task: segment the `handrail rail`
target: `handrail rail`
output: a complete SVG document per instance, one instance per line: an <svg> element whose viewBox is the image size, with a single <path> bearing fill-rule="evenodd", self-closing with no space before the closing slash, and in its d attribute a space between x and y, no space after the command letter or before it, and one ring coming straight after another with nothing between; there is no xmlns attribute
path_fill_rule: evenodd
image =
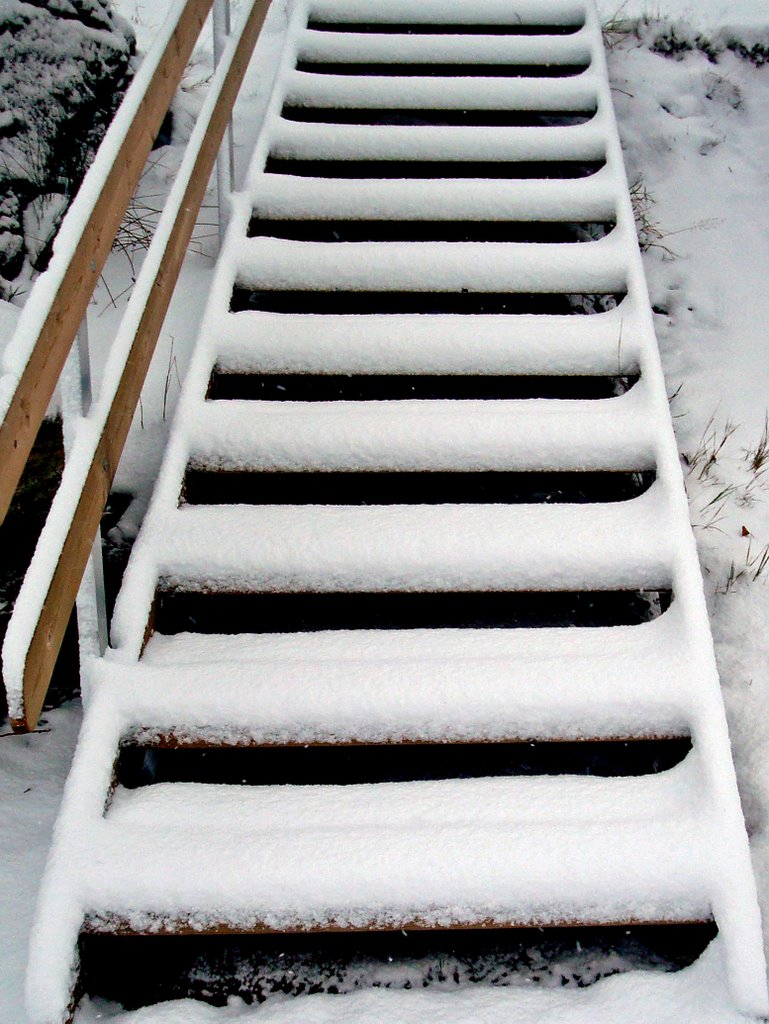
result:
<svg viewBox="0 0 769 1024"><path fill-rule="evenodd" d="M11 348L3 357L6 365L15 357L21 365L11 368L0 384L0 524L4 519L67 357L111 248L120 224L209 11L213 0L179 0L160 39L137 73L62 224L49 268L36 282L24 308Z"/></svg>
<svg viewBox="0 0 769 1024"><path fill-rule="evenodd" d="M89 417L89 429L80 431L18 598L3 649L4 672L12 725L18 732L34 729L41 711L53 668L107 499L160 330L172 296L221 141L269 5L269 0L252 0L239 30L231 39L214 76L181 165L134 288L108 362L102 392ZM210 0L189 0L188 7L210 6ZM40 594L46 595L41 607Z"/></svg>

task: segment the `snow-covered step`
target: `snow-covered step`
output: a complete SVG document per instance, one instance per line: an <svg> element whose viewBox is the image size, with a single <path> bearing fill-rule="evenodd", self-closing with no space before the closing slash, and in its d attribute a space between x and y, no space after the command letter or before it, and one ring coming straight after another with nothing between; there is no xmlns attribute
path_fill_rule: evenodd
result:
<svg viewBox="0 0 769 1024"><path fill-rule="evenodd" d="M360 507L306 506L187 506L169 513L156 527L164 537L158 556L159 572L166 588L242 591L350 591L555 590L663 589L670 586L672 551L666 540L667 503L657 484L649 492L631 501L616 504L541 506L463 505Z"/></svg>
<svg viewBox="0 0 769 1024"><path fill-rule="evenodd" d="M273 832L283 816L279 830L288 833L314 828L330 832L378 829L396 832L411 829L452 827L505 829L513 819L522 829L556 820L573 827L604 823L614 824L624 816L656 823L684 817L696 833L698 820L704 808L701 778L697 771L697 755L691 754L681 764L663 773L627 778L567 777L502 777L379 784L374 788L353 784L333 786L259 786L227 785L219 790L219 801L213 799L215 788L204 784L155 784L130 789L119 787L107 809L106 820L111 830L155 828L163 822L178 833L202 826L212 829L228 818L232 819L231 833ZM335 812L330 822L328 816L329 803Z"/></svg>
<svg viewBox="0 0 769 1024"><path fill-rule="evenodd" d="M490 109L513 110L596 110L598 80L590 70L569 78L474 78L470 81L459 78L410 76L401 78L382 76L313 75L303 71L292 71L287 74L285 102L293 106L418 108L437 109L446 108L480 110Z"/></svg>
<svg viewBox="0 0 769 1024"><path fill-rule="evenodd" d="M515 65L540 64L544 66L562 64L569 65L589 63L591 55L590 36L584 30L570 35L550 37L525 36L509 37L474 35L437 36L396 33L379 34L319 32L310 30L303 34L298 53L299 61L370 63L444 63L477 64L494 63Z"/></svg>
<svg viewBox="0 0 769 1024"><path fill-rule="evenodd" d="M297 314L291 317L271 312L243 311L236 314L222 313L208 340L213 347L218 368L224 372L270 372L414 374L595 374L613 376L637 373L639 365L639 331L630 296L616 308L593 316L473 315L387 314L383 315ZM640 416L635 425L644 430Z"/></svg>
<svg viewBox="0 0 769 1024"><path fill-rule="evenodd" d="M655 467L655 434L640 384L623 396L600 401L550 400L505 401L295 402L209 402L190 407L186 424L191 465L205 468L268 470L451 470L649 470Z"/></svg>
<svg viewBox="0 0 769 1024"><path fill-rule="evenodd" d="M605 167L589 178L571 180L521 181L516 182L479 180L458 181L447 179L434 181L360 180L352 189L348 181L325 178L316 179L269 174L261 175L253 194L254 214L265 217L338 217L405 220L441 219L450 220L608 220L616 217L616 197L612 188L612 179Z"/></svg>
<svg viewBox="0 0 769 1024"><path fill-rule="evenodd" d="M531 24L545 26L582 26L586 19L586 4L580 0L517 0L513 18L508 0L480 0L468 8L467 4L453 0L423 0L417 5L409 0L388 0L373 11L368 0L313 0L311 7L311 20L331 24L338 22L378 23L383 26L390 24L434 24L443 25L482 24L512 26Z"/></svg>
<svg viewBox="0 0 769 1024"><path fill-rule="evenodd" d="M111 664L100 671L99 686L111 692L127 733L140 743L163 737L217 743L366 743L613 739L689 735L691 709L697 698L697 678L683 634L680 611L675 602L665 614L652 621L630 626L573 630L559 628L525 629L364 630L285 634L210 635L190 633L151 637L139 664Z"/></svg>
<svg viewBox="0 0 769 1024"><path fill-rule="evenodd" d="M349 182L326 178L315 179L268 174L261 175L253 194L254 214L266 217L338 217L407 220L439 219L452 220L607 220L616 216L616 202L608 169L604 168L588 178L571 180L521 181L516 182L479 180L457 181L448 179L431 181L362 180L351 190Z"/></svg>
<svg viewBox="0 0 769 1024"><path fill-rule="evenodd" d="M467 5L456 0L422 0L418 6L407 0L387 0L387 4L381 4L374 14L367 0L313 0L311 7L311 20L332 24L336 22L375 22L383 26L393 23L454 25L471 24L484 24L513 26L530 24L547 26L584 25L587 5L579 0L517 0L514 17L511 18L510 6L507 0L481 0L468 9Z"/></svg>
<svg viewBox="0 0 769 1024"><path fill-rule="evenodd" d="M255 648L244 640L287 639L287 634L246 636L187 634L153 637L139 666L112 666L111 677L131 687L132 699L125 717L137 742L173 741L231 745L245 744L517 742L638 739L687 736L695 682L681 656L628 656L609 643L606 655L579 658L566 679L560 673L558 664L543 655L520 666L506 664L499 656L414 657L375 659L356 655L357 634L370 631L293 634L292 640L313 639L322 649L324 636L336 637L342 652L337 660L319 660L315 649L306 652L306 659L269 657L256 645L258 672L243 659L243 652ZM452 633L504 634L502 630L415 630L429 633L432 647L452 638ZM577 644L563 629L535 632L560 633L552 646L556 652ZM156 662L160 643L163 657L180 654L175 674ZM393 644L405 640L411 631L392 631ZM609 629L644 630L653 622ZM585 634L610 632L598 629L578 631ZM230 709L234 703L240 710L235 720ZM200 660L185 663L194 650Z"/></svg>
<svg viewBox="0 0 769 1024"><path fill-rule="evenodd" d="M274 238L253 238L242 244L237 266L237 282L242 289L263 289L438 291L610 293L623 291L627 279L625 247L619 230L598 241L568 244L399 242L317 243Z"/></svg>
<svg viewBox="0 0 769 1024"><path fill-rule="evenodd" d="M493 161L600 161L606 157L606 141L601 119L597 117L585 124L570 127L536 128L443 127L427 126L416 128L405 126L324 125L278 121L272 134L271 156L285 160L324 160Z"/></svg>
<svg viewBox="0 0 769 1024"><path fill-rule="evenodd" d="M710 917L712 884L708 825L697 780L686 766L650 778L617 780L561 778L461 780L369 786L255 788L189 785L157 786L115 795L101 827L84 838L85 887L91 918L127 922L132 930L150 929L153 919L192 920L199 929L221 925L270 928L403 926L418 920L427 926L490 921L513 925L552 923L705 920ZM182 849L185 871L177 870Z"/></svg>

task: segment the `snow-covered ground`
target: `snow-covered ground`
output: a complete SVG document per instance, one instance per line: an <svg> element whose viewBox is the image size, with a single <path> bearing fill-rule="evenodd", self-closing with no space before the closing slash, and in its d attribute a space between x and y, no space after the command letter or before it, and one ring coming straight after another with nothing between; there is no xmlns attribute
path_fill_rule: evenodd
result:
<svg viewBox="0 0 769 1024"><path fill-rule="evenodd" d="M769 400L769 367L765 356L769 301L769 64L758 66L728 50L714 62L696 48L671 58L652 51L658 37L670 38L669 28L655 22L638 31L611 34L610 67L630 178L638 181L639 202L646 208L646 265L680 447L688 461L691 507L701 551L735 757L765 918L769 923L769 593L769 564L769 443L764 436ZM22 994L26 941L38 882L79 719L78 708L70 706L46 714L46 732L28 737L0 736L0 879L0 1017L9 1024L23 1024ZM439 996L369 992L345 998L345 1017L336 1006L333 1020L521 1020L583 1021L612 1020L624 1020L728 1023L732 1018L712 997L708 958L672 979L626 976L606 981L585 992L559 993L537 993L537 1012L520 999L516 1017L502 990ZM119 478L122 487L136 492L153 479L181 378L186 367L216 248L215 227L201 223L176 302L165 326ZM630 0L625 4L602 0L603 16L653 13L676 19L676 39L693 40L697 30L725 42L733 25L745 42L769 41L769 12L764 0ZM97 374L124 304L133 269L119 252L110 261L90 321ZM262 98L258 68L248 79L236 129L242 167ZM167 0L123 0L117 5L135 26L142 47L157 28ZM202 94L210 54L204 44L191 69L177 120L179 142ZM159 152L141 187L150 206L170 187L180 150L170 147ZM258 1011L258 1021L329 1020L325 1000L313 1000L298 1010L294 1000ZM235 1002L223 1011L188 1004L173 1022L246 1021L256 1012ZM161 1009L117 1016L132 1024L158 1024L171 1018ZM90 1006L82 1018L95 1021L110 1010ZM141 508L140 502L122 526L131 533ZM638 1018L628 1016L628 1004L638 1004ZM200 220L214 223L213 207ZM132 255L137 271L143 254Z"/></svg>
<svg viewBox="0 0 769 1024"><path fill-rule="evenodd" d="M7 1024L23 1024L23 986L27 938L34 912L35 892L44 864L53 824L77 736L81 717L79 705L72 704L45 715L39 726L40 733L21 737L10 735L7 727L0 730L0 832L2 893L0 900L0 1013Z"/></svg>
<svg viewBox="0 0 769 1024"><path fill-rule="evenodd" d="M649 247L645 261L680 449L689 463L687 482L701 556L735 760L761 898L765 933L769 940L769 641L768 637L769 461L765 456L769 402L769 368L766 357L769 293L766 288L769 248L769 63L759 67L727 50L715 64L700 52L683 52L678 59L666 58L648 49L660 30L655 24L635 36L618 37L610 58L617 110L623 133L630 179L640 178L648 193ZM763 39L769 43L769 15Z"/></svg>

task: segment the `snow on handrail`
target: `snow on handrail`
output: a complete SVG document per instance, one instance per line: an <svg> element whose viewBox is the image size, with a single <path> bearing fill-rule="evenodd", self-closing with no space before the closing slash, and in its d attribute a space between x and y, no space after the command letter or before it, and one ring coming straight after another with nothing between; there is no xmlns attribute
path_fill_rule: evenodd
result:
<svg viewBox="0 0 769 1024"><path fill-rule="evenodd" d="M100 396L78 433L58 490L10 620L3 649L4 674L12 723L18 732L34 728L41 711L55 661L141 391L221 141L269 5L269 0L250 0L240 27L232 36L214 76L181 165L109 355ZM189 0L187 9L199 11L210 6L210 0ZM56 315L68 314L76 328L79 319L65 303ZM166 43L171 50L180 51L173 32ZM99 184L106 187L110 177L102 177Z"/></svg>

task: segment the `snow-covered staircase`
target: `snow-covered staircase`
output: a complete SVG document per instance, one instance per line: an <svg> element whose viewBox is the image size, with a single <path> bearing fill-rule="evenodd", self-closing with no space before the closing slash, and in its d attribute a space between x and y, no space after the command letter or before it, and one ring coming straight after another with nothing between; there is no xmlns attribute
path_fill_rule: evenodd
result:
<svg viewBox="0 0 769 1024"><path fill-rule="evenodd" d="M599 26L592 5L573 1L314 0L294 13L284 61L245 191L239 195L154 498L129 565L113 621L112 648L98 666L45 880L32 947L29 1013L38 1024L58 1024L70 1012L80 933L226 933L714 922L734 1004L750 1015L767 1011L759 917L697 561L611 104ZM233 753L245 785L226 767Z"/></svg>

